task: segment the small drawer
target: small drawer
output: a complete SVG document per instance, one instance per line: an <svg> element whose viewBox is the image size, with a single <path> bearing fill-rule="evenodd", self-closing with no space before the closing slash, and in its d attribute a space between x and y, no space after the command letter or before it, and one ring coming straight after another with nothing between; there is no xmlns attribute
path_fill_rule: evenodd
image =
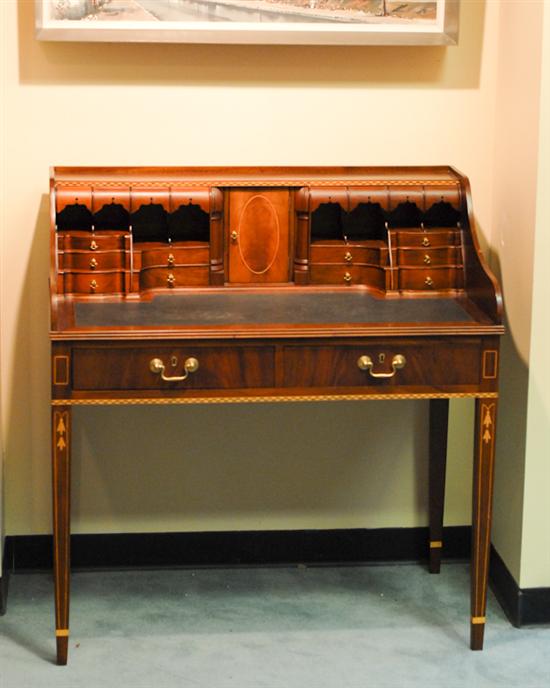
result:
<svg viewBox="0 0 550 688"><path fill-rule="evenodd" d="M314 264L318 263L348 265L358 264L363 265L367 264L374 265L386 264L388 259L388 249L384 246L375 246L341 245L331 245L313 244L310 249L310 263Z"/></svg>
<svg viewBox="0 0 550 688"><path fill-rule="evenodd" d="M191 286L207 286L209 283L209 266L200 267L198 266L177 267L172 268L164 267L151 267L142 269L140 275L140 285L141 289L173 288Z"/></svg>
<svg viewBox="0 0 550 688"><path fill-rule="evenodd" d="M91 294L121 293L124 292L124 272L107 272L99 273L90 271L78 273L72 272L66 272L63 277L64 291L66 293Z"/></svg>
<svg viewBox="0 0 550 688"><path fill-rule="evenodd" d="M124 347L77 347L73 353L73 389L78 390L158 390L263 388L274 386L274 347L239 346L163 345L155 345ZM185 364L191 358L196 359L199 368L185 376ZM160 372L153 372L151 362L157 358L165 368ZM161 374L167 377L187 377L178 381L163 380Z"/></svg>
<svg viewBox="0 0 550 688"><path fill-rule="evenodd" d="M143 268L152 267L171 267L181 265L209 265L209 250L208 245L197 242L187 247L165 247L154 249L145 249L142 244L136 246L142 248L141 255L141 265Z"/></svg>
<svg viewBox="0 0 550 688"><path fill-rule="evenodd" d="M419 229L415 231L399 230L393 230L391 234L393 246L398 247L433 248L449 246L457 246L460 242L460 237L459 233L453 230L438 230L440 231L429 230L423 231Z"/></svg>
<svg viewBox="0 0 550 688"><path fill-rule="evenodd" d="M365 285L382 290L386 289L386 282L385 271L383 267L344 265L322 264L311 264L309 269L310 283L315 284L350 285Z"/></svg>
<svg viewBox="0 0 550 688"><path fill-rule="evenodd" d="M107 233L93 232L75 231L70 233L66 233L58 235L58 245L60 250L77 250L97 252L98 251L110 251L125 248L125 239L129 239L130 235L122 232L111 232Z"/></svg>
<svg viewBox="0 0 550 688"><path fill-rule="evenodd" d="M397 249L397 264L401 266L417 266L421 267L438 266L459 266L461 263L461 255L458 247L454 247L434 248L428 247L423 249L413 248L401 248Z"/></svg>
<svg viewBox="0 0 550 688"><path fill-rule="evenodd" d="M289 345L284 347L284 386L289 387L312 388L384 386L444 387L479 384L480 374L481 348L478 340L468 339L461 340L454 349L441 340L434 339L425 341L402 340L398 342L392 341L371 341L357 345L325 346ZM361 357L368 357L370 364L364 359L360 362Z"/></svg>
<svg viewBox="0 0 550 688"><path fill-rule="evenodd" d="M463 285L463 274L461 268L436 267L427 269L413 268L400 268L398 271L398 279L399 289L404 290L422 290L433 291L455 289L461 289Z"/></svg>
<svg viewBox="0 0 550 688"><path fill-rule="evenodd" d="M60 262L65 269L71 270L100 271L109 270L124 269L128 255L122 251L86 251L84 252L80 251L78 252L65 252L60 255Z"/></svg>

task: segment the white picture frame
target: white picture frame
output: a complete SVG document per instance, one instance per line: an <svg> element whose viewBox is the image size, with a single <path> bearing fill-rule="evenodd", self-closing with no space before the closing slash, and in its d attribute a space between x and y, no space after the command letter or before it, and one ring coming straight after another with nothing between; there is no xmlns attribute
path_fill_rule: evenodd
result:
<svg viewBox="0 0 550 688"><path fill-rule="evenodd" d="M314 6L299 11L304 15L304 21L294 13L292 22L282 21L260 21L252 19L247 21L217 20L209 19L197 21L144 20L134 21L125 19L121 11L116 19L106 19L115 7L121 7L121 3L139 4L140 0L35 0L36 14L36 35L39 40L60 41L171 43L324 45L455 45L458 40L459 0L432 0L436 5L435 18L425 19L420 18L380 17L348 22L325 21L317 15L314 20L310 18L311 12L318 12ZM269 0L142 0L149 3L153 2L192 5L207 9L211 17L216 12L243 11L261 5L265 7ZM79 3L84 3L84 9L97 8L92 12L79 17ZM66 15L74 10L74 18L59 18L64 11ZM289 0L289 5L298 4L297 0ZM389 7L397 4L387 0ZM403 3L411 6L415 3Z"/></svg>

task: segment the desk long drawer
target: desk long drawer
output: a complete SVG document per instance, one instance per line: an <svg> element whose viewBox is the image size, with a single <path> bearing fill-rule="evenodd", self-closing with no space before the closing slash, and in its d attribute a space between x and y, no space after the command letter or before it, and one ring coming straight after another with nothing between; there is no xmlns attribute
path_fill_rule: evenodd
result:
<svg viewBox="0 0 550 688"><path fill-rule="evenodd" d="M284 386L289 387L359 387L367 385L394 386L431 386L474 385L480 383L481 354L479 341L466 339L457 347L450 348L441 341L433 339L428 341L383 341L369 342L364 345L318 346L286 346L284 353Z"/></svg>
<svg viewBox="0 0 550 688"><path fill-rule="evenodd" d="M73 353L73 390L169 390L200 389L230 389L272 387L274 383L274 347L244 346L240 347L177 345L168 346L159 344L159 346L107 348L76 348ZM185 380L167 381L162 379L162 375L169 378L186 376L185 363L190 359L197 359L198 369L188 373ZM157 358L165 368L161 372L152 372L151 362Z"/></svg>

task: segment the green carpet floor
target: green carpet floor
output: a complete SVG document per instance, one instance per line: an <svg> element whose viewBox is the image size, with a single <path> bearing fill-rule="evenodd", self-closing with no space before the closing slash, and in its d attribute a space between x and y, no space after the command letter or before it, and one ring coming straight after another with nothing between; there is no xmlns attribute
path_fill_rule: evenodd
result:
<svg viewBox="0 0 550 688"><path fill-rule="evenodd" d="M439 576L431 575L420 565L336 567L247 568L145 571L78 572L73 575L69 666L54 666L53 593L49 574L20 574L11 576L7 614L0 619L0 688L168 688L403 688L426 686L453 688L550 688L550 627L514 629L490 594L484 652L469 651L469 574L465 563L446 563Z"/></svg>

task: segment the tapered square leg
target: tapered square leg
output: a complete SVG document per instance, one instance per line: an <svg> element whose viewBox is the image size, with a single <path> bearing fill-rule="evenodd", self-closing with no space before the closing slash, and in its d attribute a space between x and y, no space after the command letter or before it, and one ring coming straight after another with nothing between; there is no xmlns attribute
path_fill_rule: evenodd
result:
<svg viewBox="0 0 550 688"><path fill-rule="evenodd" d="M485 622L492 508L497 400L492 398L488 399L476 398L475 421L473 490L472 529L471 586L471 638L470 645L472 650L481 650L483 645Z"/></svg>
<svg viewBox="0 0 550 688"><path fill-rule="evenodd" d="M430 573L439 573L443 543L443 525L446 469L449 399L431 399L430 404L430 418L429 425L430 429L429 466L429 569Z"/></svg>
<svg viewBox="0 0 550 688"><path fill-rule="evenodd" d="M70 453L71 431L71 406L53 406L52 411L52 444L53 522L54 569L57 664L66 665L68 657L69 615L70 561Z"/></svg>

